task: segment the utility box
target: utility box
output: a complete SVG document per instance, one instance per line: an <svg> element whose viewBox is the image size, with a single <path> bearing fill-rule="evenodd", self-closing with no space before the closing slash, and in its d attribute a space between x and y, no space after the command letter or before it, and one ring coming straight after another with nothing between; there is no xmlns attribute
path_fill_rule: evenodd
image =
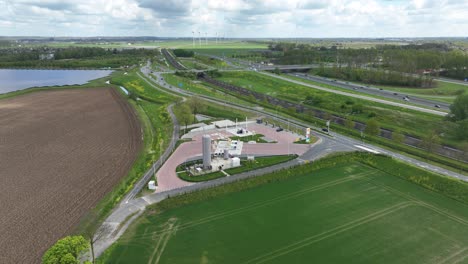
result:
<svg viewBox="0 0 468 264"><path fill-rule="evenodd" d="M149 181L148 185L148 189L151 190L156 190L157 188L156 184L155 186L155 181L153 180L151 181Z"/></svg>
<svg viewBox="0 0 468 264"><path fill-rule="evenodd" d="M235 157L231 159L231 167L239 167L240 165L240 159L237 157Z"/></svg>

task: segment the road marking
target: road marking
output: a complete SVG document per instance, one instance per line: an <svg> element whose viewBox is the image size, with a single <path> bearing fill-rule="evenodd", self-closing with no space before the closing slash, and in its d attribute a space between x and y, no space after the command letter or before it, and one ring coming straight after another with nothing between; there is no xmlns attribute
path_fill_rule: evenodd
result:
<svg viewBox="0 0 468 264"><path fill-rule="evenodd" d="M358 148L366 151L369 152L376 154L377 154L381 153L377 151L363 146L357 145L353 145Z"/></svg>

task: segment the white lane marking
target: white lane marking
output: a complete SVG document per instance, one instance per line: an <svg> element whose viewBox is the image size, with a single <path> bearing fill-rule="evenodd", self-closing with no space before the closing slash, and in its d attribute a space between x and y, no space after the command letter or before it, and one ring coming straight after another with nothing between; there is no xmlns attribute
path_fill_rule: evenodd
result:
<svg viewBox="0 0 468 264"><path fill-rule="evenodd" d="M375 150L362 146L358 145L353 145L356 147L363 150L376 154L379 154L379 152Z"/></svg>

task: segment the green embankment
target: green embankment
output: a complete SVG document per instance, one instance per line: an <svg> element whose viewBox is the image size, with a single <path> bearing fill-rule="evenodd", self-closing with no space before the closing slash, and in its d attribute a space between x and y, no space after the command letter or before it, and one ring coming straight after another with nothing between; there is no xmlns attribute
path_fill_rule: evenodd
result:
<svg viewBox="0 0 468 264"><path fill-rule="evenodd" d="M283 263L301 263L308 259L321 263L373 263L377 260L381 263L436 263L462 261L468 257L468 184L433 174L383 156L364 153L347 154L322 159L314 163L230 184L173 197L151 206L100 259L99 263Z"/></svg>

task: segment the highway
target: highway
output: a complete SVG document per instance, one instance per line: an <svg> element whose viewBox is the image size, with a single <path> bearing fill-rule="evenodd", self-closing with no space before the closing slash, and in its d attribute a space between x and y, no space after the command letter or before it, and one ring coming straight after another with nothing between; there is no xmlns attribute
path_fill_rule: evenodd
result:
<svg viewBox="0 0 468 264"><path fill-rule="evenodd" d="M387 90L366 85L362 85L356 84L349 82L334 80L328 78L316 76L304 73L290 73L289 75L298 77L303 79L325 84L338 87L352 91L356 91L362 93L383 97L394 100L399 100L403 102L405 97L407 95ZM437 109L435 105L441 106L438 109L442 110L449 111L449 103L431 100L426 99L414 96L410 96L408 103L417 104L425 107Z"/></svg>
<svg viewBox="0 0 468 264"><path fill-rule="evenodd" d="M289 74L302 78L338 87L349 90L355 90L365 94L374 95L390 99L393 99L391 101L354 93L347 92L315 85L295 80L278 75L260 71L261 70L269 70L272 66L264 66L255 64L255 71L269 76L298 84L312 88L321 90L333 93L366 100L400 107L437 115L442 116L446 116L449 109L449 104L442 102L435 101L412 96L406 101L402 98L406 95L397 94L396 96L393 92L387 91L372 87L367 87L344 82L336 82L322 78L301 73ZM276 65L282 69L302 69L305 67L315 67L318 65ZM227 59L212 55L205 55L233 64ZM237 59L236 62L247 67L250 65L247 62ZM401 102L395 102L394 100L401 100ZM435 105L441 106L439 108L435 107Z"/></svg>
<svg viewBox="0 0 468 264"><path fill-rule="evenodd" d="M275 78L283 80L305 86L315 89L342 95L355 98L371 101L404 108L437 115L446 117L447 113L442 111L416 106L404 103L400 103L377 98L364 95L361 95L337 90L323 87L295 80L278 75L265 72L259 72L259 73Z"/></svg>

